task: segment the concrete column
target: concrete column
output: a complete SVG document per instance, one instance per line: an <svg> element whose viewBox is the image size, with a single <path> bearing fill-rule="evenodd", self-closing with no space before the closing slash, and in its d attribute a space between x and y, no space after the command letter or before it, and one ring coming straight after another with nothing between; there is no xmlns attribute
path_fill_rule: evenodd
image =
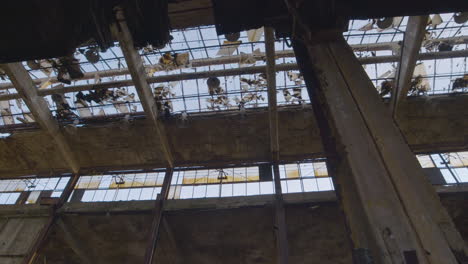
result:
<svg viewBox="0 0 468 264"><path fill-rule="evenodd" d="M464 254L464 243L423 173L417 161L394 122L389 111L382 102L367 75L342 36L338 34L334 40L329 39L325 42L311 42L304 33L304 39L294 41L294 47L299 65L304 76L320 128L329 161L330 168L347 220L351 238L355 249L355 263L372 263L370 257L377 263L457 263L456 254L461 261Z"/></svg>

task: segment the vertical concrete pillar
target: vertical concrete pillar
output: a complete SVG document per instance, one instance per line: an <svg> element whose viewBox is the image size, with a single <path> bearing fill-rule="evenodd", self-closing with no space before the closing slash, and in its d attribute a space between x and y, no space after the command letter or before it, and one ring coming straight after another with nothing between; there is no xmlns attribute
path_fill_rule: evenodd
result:
<svg viewBox="0 0 468 264"><path fill-rule="evenodd" d="M328 38L326 42L313 42L305 37L300 41L294 40L294 47L299 65L304 76L320 128L325 147L340 199L347 218L351 238L355 248L355 263L372 263L370 257L377 263L457 263L456 255L463 256L464 246L463 241L425 176L417 161L394 122L389 111L383 104L367 75L342 36L338 34L335 38Z"/></svg>

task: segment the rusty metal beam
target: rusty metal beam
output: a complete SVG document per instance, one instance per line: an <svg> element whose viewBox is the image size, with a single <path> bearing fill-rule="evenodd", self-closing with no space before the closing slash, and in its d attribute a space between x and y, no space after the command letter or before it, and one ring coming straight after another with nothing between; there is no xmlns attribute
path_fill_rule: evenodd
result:
<svg viewBox="0 0 468 264"><path fill-rule="evenodd" d="M282 192L280 176L279 167L278 163L273 163L273 174L275 190L275 203L274 201L275 209L275 227L274 227L276 239L277 255L277 264L287 264L289 261L289 249L287 235L286 212L285 213L284 201Z"/></svg>
<svg viewBox="0 0 468 264"><path fill-rule="evenodd" d="M400 58L396 73L394 91L392 91L391 101L391 108L393 117L395 117L399 106L406 98L409 90L417 59L426 30L425 30L429 16L413 16L409 17L405 33L402 47L400 51Z"/></svg>
<svg viewBox="0 0 468 264"><path fill-rule="evenodd" d="M173 168L167 168L162 187L161 192L157 197L155 204L154 212L153 217L151 229L149 236L149 240L148 245L146 249L145 256L145 264L153 264L154 254L156 249L162 222L164 209L164 204L168 196L173 174Z"/></svg>
<svg viewBox="0 0 468 264"><path fill-rule="evenodd" d="M277 251L277 264L287 264L289 256L287 234L287 229L285 211L281 185L278 161L279 161L279 139L278 122L276 78L275 48L274 31L272 27L265 27L265 38L266 60L266 69L268 92L269 129L270 135L270 145L271 159L273 163L275 194L275 228Z"/></svg>
<svg viewBox="0 0 468 264"><path fill-rule="evenodd" d="M78 173L80 167L79 162L61 130L57 121L53 116L44 98L43 98L38 94L38 90L27 71L21 63L10 63L2 65L2 67L12 81L21 97L33 115L35 119L39 124L41 128L45 130L53 139L57 148L60 152L73 173Z"/></svg>
<svg viewBox="0 0 468 264"><path fill-rule="evenodd" d="M161 144L163 154L167 162L168 167L173 168L174 164L172 152L170 148L170 144L166 134L164 125L158 118L158 111L152 90L147 81L146 76L146 72L140 55L134 46L133 40L124 17L123 10L119 9L116 14L118 23L113 25L113 32L118 40L126 61L134 84L145 113L152 123L156 132L156 134Z"/></svg>

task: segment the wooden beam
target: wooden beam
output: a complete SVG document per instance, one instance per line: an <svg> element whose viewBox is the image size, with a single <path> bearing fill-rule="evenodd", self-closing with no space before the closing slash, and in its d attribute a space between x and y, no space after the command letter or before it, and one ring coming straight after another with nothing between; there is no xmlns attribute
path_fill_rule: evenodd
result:
<svg viewBox="0 0 468 264"><path fill-rule="evenodd" d="M371 235L367 232L368 226L367 216L361 203L356 187L353 180L350 167L345 158L340 152L337 146L336 138L337 132L332 128L326 113L318 98L319 94L317 89L309 89L309 95L314 102L312 105L322 141L323 148L326 156L326 162L328 173L332 177L336 192L337 197L341 204L344 211L343 219L346 219L345 225L350 235L350 241L352 245L354 263L359 264L364 264L371 263L363 260L372 260L370 249L373 244ZM307 50L305 46L300 43L294 42L294 49L298 55L298 63L304 69L312 69L312 65L308 59ZM303 72L305 80L308 85L313 84L315 88L319 85L312 72Z"/></svg>
<svg viewBox="0 0 468 264"><path fill-rule="evenodd" d="M395 117L399 106L406 98L409 90L416 63L423 39L426 32L426 27L428 19L427 15L423 16L413 16L409 17L402 46L400 52L400 58L396 73L394 89L391 99L392 100L391 107L394 118Z"/></svg>
<svg viewBox="0 0 468 264"><path fill-rule="evenodd" d="M57 121L53 116L44 98L38 95L38 90L28 72L21 63L10 63L2 65L2 66L16 88L19 94L33 115L35 120L39 123L40 127L46 131L53 139L57 148L60 152L73 173L78 173L80 167L79 162L61 130Z"/></svg>
<svg viewBox="0 0 468 264"><path fill-rule="evenodd" d="M154 254L156 249L162 222L165 202L168 196L173 174L173 168L167 168L162 187L161 192L157 197L155 204L154 212L153 217L148 246L145 253L145 264L153 264Z"/></svg>
<svg viewBox="0 0 468 264"><path fill-rule="evenodd" d="M163 154L166 159L168 167L173 168L174 165L172 152L170 146L165 130L164 126L158 118L158 111L152 90L146 79L146 72L140 55L134 46L133 40L123 14L123 10L119 9L116 15L118 23L113 25L113 31L118 40L128 66L129 71L136 89L143 108L147 116L153 124L158 138L161 144Z"/></svg>

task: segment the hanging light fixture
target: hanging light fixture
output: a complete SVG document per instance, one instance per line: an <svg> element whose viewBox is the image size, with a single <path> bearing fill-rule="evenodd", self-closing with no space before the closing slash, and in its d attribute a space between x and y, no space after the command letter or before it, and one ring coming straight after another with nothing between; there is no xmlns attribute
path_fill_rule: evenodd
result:
<svg viewBox="0 0 468 264"><path fill-rule="evenodd" d="M216 92L217 94L220 89L220 82L219 78L215 77L211 77L207 79L207 84L210 95L214 95Z"/></svg>
<svg viewBox="0 0 468 264"><path fill-rule="evenodd" d="M386 29L392 26L393 24L394 18L392 17L388 17L386 18L378 19L376 23L379 28L382 29Z"/></svg>
<svg viewBox="0 0 468 264"><path fill-rule="evenodd" d="M100 58L99 52L97 47L93 47L88 49L87 49L84 54L84 55L89 62L94 64L98 62L99 62Z"/></svg>
<svg viewBox="0 0 468 264"><path fill-rule="evenodd" d="M454 21L458 24L462 24L468 21L468 12L462 12L454 14Z"/></svg>
<svg viewBox="0 0 468 264"><path fill-rule="evenodd" d="M235 42L239 40L240 36L240 32L235 32L237 33L233 33L225 34L226 41L227 40L231 42Z"/></svg>

